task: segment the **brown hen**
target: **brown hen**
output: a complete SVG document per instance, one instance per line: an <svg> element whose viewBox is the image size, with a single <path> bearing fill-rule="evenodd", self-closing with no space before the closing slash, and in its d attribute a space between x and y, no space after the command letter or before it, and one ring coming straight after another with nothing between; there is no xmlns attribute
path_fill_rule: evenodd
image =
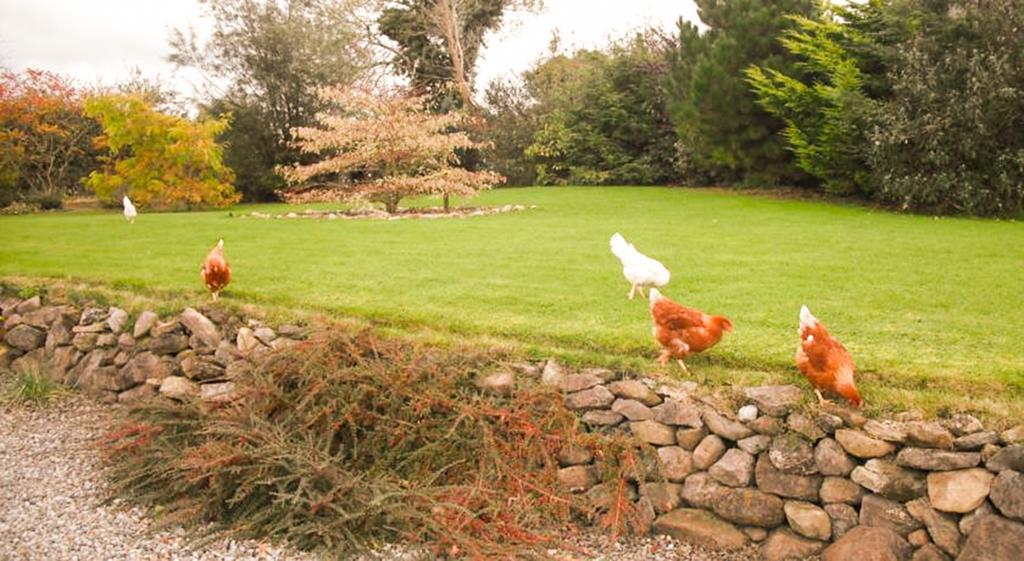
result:
<svg viewBox="0 0 1024 561"><path fill-rule="evenodd" d="M711 316L700 311L685 307L665 297L655 288L651 288L649 294L650 308L653 325L653 335L664 348L658 360L663 366L671 358L675 358L681 368L688 372L683 360L689 355L707 350L719 342L724 332L732 330L732 322L723 316Z"/></svg>
<svg viewBox="0 0 1024 561"><path fill-rule="evenodd" d="M230 268L227 261L224 256L223 249L224 243L221 238L213 249L207 255L201 269L201 278L211 293L213 301L217 301L220 291L230 282L231 276Z"/></svg>
<svg viewBox="0 0 1024 561"><path fill-rule="evenodd" d="M841 343L830 335L824 324L817 320L805 305L801 307L800 314L800 324L799 328L800 340L795 357L795 362L798 368L808 379L814 387L820 404L824 405L826 401L821 394L821 390L827 390L843 397L857 408L861 407L863 402L854 382L854 365L851 355Z"/></svg>

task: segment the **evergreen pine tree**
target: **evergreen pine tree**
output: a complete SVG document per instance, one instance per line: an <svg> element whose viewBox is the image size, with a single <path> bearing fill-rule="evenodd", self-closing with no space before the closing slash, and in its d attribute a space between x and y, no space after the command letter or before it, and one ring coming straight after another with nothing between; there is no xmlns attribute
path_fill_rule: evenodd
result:
<svg viewBox="0 0 1024 561"><path fill-rule="evenodd" d="M670 54L668 85L673 118L679 135L679 157L683 172L690 180L767 185L793 183L806 179L796 168L781 133L784 122L760 107L744 76L744 70L752 64L765 65L789 73L793 71L793 58L778 41L779 35L794 25L788 15L814 16L818 3L813 0L696 0L701 21L710 28L702 31L692 23L680 21L678 44Z"/></svg>

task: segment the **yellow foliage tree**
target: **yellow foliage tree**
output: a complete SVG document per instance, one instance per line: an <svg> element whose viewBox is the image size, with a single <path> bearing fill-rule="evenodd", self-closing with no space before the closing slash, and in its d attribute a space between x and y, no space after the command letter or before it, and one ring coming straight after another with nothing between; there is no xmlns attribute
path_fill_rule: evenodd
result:
<svg viewBox="0 0 1024 561"><path fill-rule="evenodd" d="M233 186L234 172L223 163L223 147L216 142L215 137L228 127L228 118L192 120L155 111L140 95L104 95L90 98L86 103L86 114L102 123L104 132L96 141L110 152L103 159L103 166L88 177L86 184L101 199L114 203L125 193L141 206L164 208L192 208L206 206L225 206L240 199Z"/></svg>
<svg viewBox="0 0 1024 561"><path fill-rule="evenodd" d="M322 157L317 163L280 167L281 174L292 184L305 182L315 177L341 178L311 196L308 190L302 195L303 200L365 199L382 203L390 214L396 212L401 198L418 195L441 195L447 200L449 196L474 196L478 191L503 182L505 177L490 171L472 171L457 167L460 162L456 151L481 147L463 131L456 129L466 121L467 116L456 112L441 114L429 112L425 107L426 98L406 95L399 91L373 92L358 88L326 88L320 94L336 108L318 115L319 128L301 127L294 129L295 144L304 153ZM359 177L355 182L344 181L348 175Z"/></svg>

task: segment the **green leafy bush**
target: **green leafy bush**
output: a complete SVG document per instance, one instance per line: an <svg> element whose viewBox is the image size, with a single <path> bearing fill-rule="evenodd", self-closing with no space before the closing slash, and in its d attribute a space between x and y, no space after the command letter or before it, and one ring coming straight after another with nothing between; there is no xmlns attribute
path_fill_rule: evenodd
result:
<svg viewBox="0 0 1024 561"><path fill-rule="evenodd" d="M920 8L914 33L900 46L899 57L890 77L893 89L892 98L878 108L870 141L869 163L878 180L880 198L912 211L1000 216L1014 216L1024 212L1024 57L1024 0L996 0L983 3L933 2Z"/></svg>
<svg viewBox="0 0 1024 561"><path fill-rule="evenodd" d="M525 157L524 152L531 143L537 130L540 117L526 88L519 84L504 80L495 80L488 85L485 95L484 123L482 135L491 144L482 151L482 156L485 166L505 176L509 185L522 186L535 185L537 178L535 165Z"/></svg>
<svg viewBox="0 0 1024 561"><path fill-rule="evenodd" d="M842 195L871 193L871 175L867 165L867 138L870 122L867 116L875 108L865 92L864 78L855 55L845 48L845 44L863 40L854 28L826 17L819 20L793 16L796 28L785 31L780 41L788 51L802 60L797 66L808 76L814 77L808 83L774 69L751 66L745 72L762 108L787 122L784 135L800 169L821 180L826 192Z"/></svg>
<svg viewBox="0 0 1024 561"><path fill-rule="evenodd" d="M538 183L554 185L580 185L665 184L676 178L673 165L676 137L667 109L667 96L663 84L666 69L659 39L652 33L613 45L606 51L578 51L571 55L555 54L525 75L526 86L538 103L532 143L523 152L536 166Z"/></svg>
<svg viewBox="0 0 1024 561"><path fill-rule="evenodd" d="M888 203L904 210L935 213L1015 216L1024 211L1024 67L1019 53L1024 52L1024 0L999 0L978 5L950 0L885 2L879 0L834 8L818 19L790 18L800 27L782 34L781 43L799 61L790 72L761 66L749 68L746 73L762 107L786 121L785 138L800 168L820 180L828 193L858 195Z"/></svg>

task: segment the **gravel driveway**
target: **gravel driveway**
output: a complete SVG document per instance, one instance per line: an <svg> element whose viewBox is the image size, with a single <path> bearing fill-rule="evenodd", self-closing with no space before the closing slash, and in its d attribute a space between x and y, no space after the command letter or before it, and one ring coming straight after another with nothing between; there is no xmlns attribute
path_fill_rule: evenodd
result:
<svg viewBox="0 0 1024 561"><path fill-rule="evenodd" d="M43 407L0 407L0 561L186 560L313 560L318 556L258 542L220 539L196 549L187 546L182 530L153 531L149 519L142 510L120 502L101 506L105 485L100 472L100 458L92 443L106 431L110 409L77 396ZM739 561L759 558L754 547L730 554L706 551L662 536L611 543L599 536L585 536L574 540L580 548L574 552L551 551L553 559L564 561ZM378 560L409 559L397 550L383 550L367 557Z"/></svg>

